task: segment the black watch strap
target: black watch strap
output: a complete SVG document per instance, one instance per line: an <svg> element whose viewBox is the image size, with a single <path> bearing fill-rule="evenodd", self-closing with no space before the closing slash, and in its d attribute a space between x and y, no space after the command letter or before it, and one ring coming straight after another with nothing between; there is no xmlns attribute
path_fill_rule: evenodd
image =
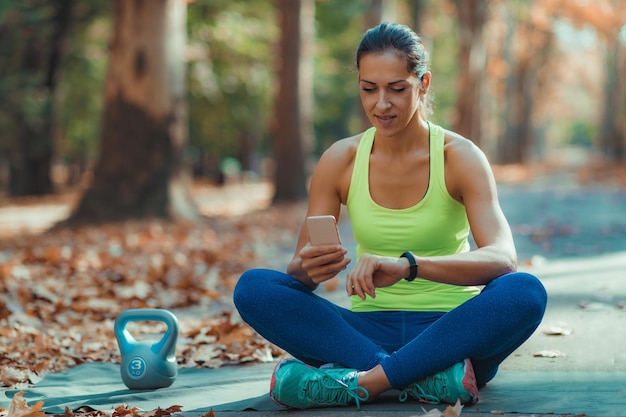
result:
<svg viewBox="0 0 626 417"><path fill-rule="evenodd" d="M409 261L410 267L410 271L409 276L404 278L405 279L410 282L414 280L417 276L418 270L418 265L414 256L410 251L406 251L399 257L403 257L405 258Z"/></svg>

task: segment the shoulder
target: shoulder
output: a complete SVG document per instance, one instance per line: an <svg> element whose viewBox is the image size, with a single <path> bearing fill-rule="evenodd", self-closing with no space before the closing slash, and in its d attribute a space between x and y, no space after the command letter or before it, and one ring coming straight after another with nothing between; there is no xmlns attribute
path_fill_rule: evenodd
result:
<svg viewBox="0 0 626 417"><path fill-rule="evenodd" d="M321 165L325 169L339 169L343 166L351 164L354 159L355 158L358 146L363 135L362 133L356 135L338 140L331 145L322 155L317 166Z"/></svg>
<svg viewBox="0 0 626 417"><path fill-rule="evenodd" d="M489 163L485 154L475 143L459 134L449 130L444 130L444 134L445 138L444 147L446 162L452 165L465 167L472 166L476 168L480 167L485 168L489 168Z"/></svg>
<svg viewBox="0 0 626 417"><path fill-rule="evenodd" d="M325 195L330 196L331 194L337 196L339 201L345 203L349 187L352 169L356 155L357 149L363 135L362 133L357 135L339 140L333 143L322 155L312 175L310 186L310 200L317 199Z"/></svg>
<svg viewBox="0 0 626 417"><path fill-rule="evenodd" d="M467 200L469 195L480 196L486 197L495 194L495 182L492 170L488 160L483 151L472 141L455 132L446 130L444 150L446 183L450 193L453 197L462 202Z"/></svg>

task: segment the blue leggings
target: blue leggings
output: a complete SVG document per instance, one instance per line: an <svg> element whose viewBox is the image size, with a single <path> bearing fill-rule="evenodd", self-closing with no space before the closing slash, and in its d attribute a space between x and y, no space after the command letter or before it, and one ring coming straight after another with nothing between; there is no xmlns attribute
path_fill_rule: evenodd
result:
<svg viewBox="0 0 626 417"><path fill-rule="evenodd" d="M262 336L300 360L315 366L327 363L335 363L360 370L369 370L380 363L393 387L400 390L411 383L441 371L466 358L471 358L479 387L494 378L501 362L530 337L542 320L547 301L547 293L537 278L527 273L516 272L504 275L487 284L480 294L447 313L391 311L367 312L353 312L318 296L294 278L281 272L265 269L253 269L242 274L234 292L234 302L242 318Z"/></svg>

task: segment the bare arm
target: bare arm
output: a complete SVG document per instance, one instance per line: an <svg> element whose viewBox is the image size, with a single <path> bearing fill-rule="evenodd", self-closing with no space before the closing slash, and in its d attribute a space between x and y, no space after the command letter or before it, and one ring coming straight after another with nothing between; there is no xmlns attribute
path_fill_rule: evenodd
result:
<svg viewBox="0 0 626 417"><path fill-rule="evenodd" d="M418 258L420 276L433 281L461 285L479 285L484 284L501 275L517 269L517 257L511 230L499 204L495 179L485 155L471 142L464 140L460 142L455 142L447 152L448 161L445 175L450 178L449 187L453 197L457 198L465 205L469 224L478 249L469 252L446 256Z"/></svg>
<svg viewBox="0 0 626 417"><path fill-rule="evenodd" d="M345 139L332 145L322 156L312 176L309 194L307 216L332 214L338 221L342 199L342 190L345 186L346 173L350 172L352 157L351 147L352 139ZM345 257L347 250L339 245L311 246L305 222L303 222L300 232L294 255L287 268L287 272L313 290L321 283L334 277L348 265L350 259ZM349 182L349 175L346 180Z"/></svg>

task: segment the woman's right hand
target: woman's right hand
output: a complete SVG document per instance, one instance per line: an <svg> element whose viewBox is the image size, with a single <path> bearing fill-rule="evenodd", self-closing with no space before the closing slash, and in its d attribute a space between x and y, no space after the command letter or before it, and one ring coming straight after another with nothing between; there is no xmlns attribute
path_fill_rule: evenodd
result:
<svg viewBox="0 0 626 417"><path fill-rule="evenodd" d="M318 284L333 278L341 271L345 270L351 259L345 256L348 251L340 245L325 245L313 246L308 243L299 251L299 256L301 260L301 268L306 273L313 283Z"/></svg>

